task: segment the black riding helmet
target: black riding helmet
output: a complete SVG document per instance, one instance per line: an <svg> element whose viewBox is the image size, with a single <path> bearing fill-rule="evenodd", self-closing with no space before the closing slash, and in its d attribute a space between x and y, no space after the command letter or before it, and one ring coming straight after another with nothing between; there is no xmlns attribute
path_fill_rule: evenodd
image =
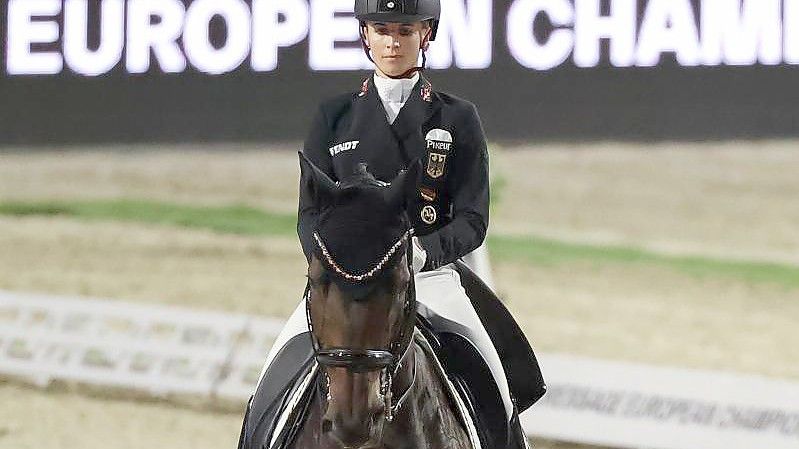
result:
<svg viewBox="0 0 799 449"><path fill-rule="evenodd" d="M355 16L363 25L365 21L369 21L393 23L410 23L431 20L431 41L435 40L440 19L441 6L439 0L355 0Z"/></svg>
<svg viewBox="0 0 799 449"><path fill-rule="evenodd" d="M374 63L363 32L363 28L368 21L391 23L409 23L431 21L430 41L435 40L440 20L440 0L355 0L355 17L359 20L361 29L361 43L367 58ZM423 62L421 66L412 68L398 76L388 76L396 79L405 77L416 71L425 70L426 62L425 48L421 48Z"/></svg>

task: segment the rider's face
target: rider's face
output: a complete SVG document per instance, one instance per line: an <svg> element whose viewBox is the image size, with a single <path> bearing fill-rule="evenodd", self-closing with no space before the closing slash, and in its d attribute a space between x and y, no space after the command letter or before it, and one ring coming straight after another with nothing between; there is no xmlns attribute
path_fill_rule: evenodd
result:
<svg viewBox="0 0 799 449"><path fill-rule="evenodd" d="M430 27L426 22L404 23L387 23L370 21L365 28L366 42L370 49L379 75L399 76L417 65L420 48L428 46L430 34Z"/></svg>

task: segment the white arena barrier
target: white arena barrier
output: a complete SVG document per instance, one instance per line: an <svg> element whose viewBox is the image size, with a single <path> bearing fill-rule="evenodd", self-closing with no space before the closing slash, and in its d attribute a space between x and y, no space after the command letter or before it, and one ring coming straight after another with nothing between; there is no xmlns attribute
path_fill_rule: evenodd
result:
<svg viewBox="0 0 799 449"><path fill-rule="evenodd" d="M202 397L246 401L252 392L269 349L282 326L282 320L213 312L203 312L179 307L135 304L123 301L57 297L0 291L0 376L24 378L43 386L54 380L126 388L155 395L186 394ZM649 366L546 353L538 355L549 386L547 395L520 418L528 435L555 440L622 448L681 449L799 449L799 383L729 373Z"/></svg>
<svg viewBox="0 0 799 449"><path fill-rule="evenodd" d="M282 320L192 310L184 308L137 304L113 300L82 299L0 292L0 374L25 378L39 385L47 385L52 379L133 389L156 395L185 394L236 399L248 398L258 377L264 357L282 326Z"/></svg>
<svg viewBox="0 0 799 449"><path fill-rule="evenodd" d="M523 426L529 434L556 440L623 448L682 449L799 449L799 383L722 372L659 367L630 363L606 361L565 355L542 354L538 357L549 386L548 391L542 400L521 416Z"/></svg>

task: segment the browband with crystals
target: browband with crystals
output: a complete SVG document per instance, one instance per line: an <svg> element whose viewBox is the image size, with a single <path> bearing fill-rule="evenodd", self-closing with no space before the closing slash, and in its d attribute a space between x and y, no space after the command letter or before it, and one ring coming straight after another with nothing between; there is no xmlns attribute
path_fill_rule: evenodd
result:
<svg viewBox="0 0 799 449"><path fill-rule="evenodd" d="M362 274L352 274L346 271L338 265L330 254L324 243L318 233L314 231L313 236L327 262L337 274L350 281L359 282L372 277L381 270L408 238L413 235L413 228L409 228L403 235L388 251L378 263L370 270Z"/></svg>

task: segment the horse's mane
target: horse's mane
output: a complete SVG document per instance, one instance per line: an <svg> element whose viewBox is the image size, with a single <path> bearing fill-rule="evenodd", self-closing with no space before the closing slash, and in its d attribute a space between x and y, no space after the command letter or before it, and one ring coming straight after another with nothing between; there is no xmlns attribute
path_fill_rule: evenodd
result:
<svg viewBox="0 0 799 449"><path fill-rule="evenodd" d="M365 164L360 164L355 173L339 183L339 190L332 203L321 211L316 231L332 257L339 266L349 273L364 273L376 266L394 244L403 236L410 227L406 212L387 199L388 184L378 180L367 171ZM373 279L360 282L349 281L329 270L337 284L353 293L360 293L355 295L356 299L363 297L375 286L382 277L379 272ZM385 267L393 266L398 257L406 255L403 246ZM325 263L325 258L317 246L317 257Z"/></svg>

